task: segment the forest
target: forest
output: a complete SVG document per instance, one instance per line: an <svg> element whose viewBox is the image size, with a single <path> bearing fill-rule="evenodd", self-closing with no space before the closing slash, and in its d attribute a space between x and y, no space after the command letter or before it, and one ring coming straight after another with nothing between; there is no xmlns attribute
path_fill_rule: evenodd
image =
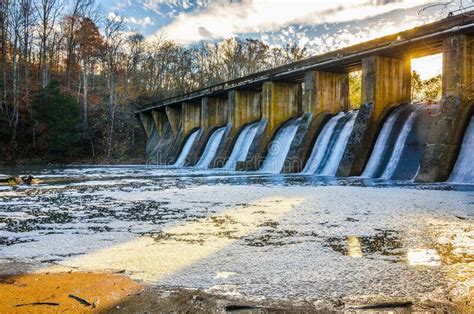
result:
<svg viewBox="0 0 474 314"><path fill-rule="evenodd" d="M137 109L153 100L165 98L295 61L309 56L307 50L289 42L285 47L273 47L259 40L232 38L216 42L201 42L195 45L183 46L163 37L145 38L142 34L128 30L124 19L115 14L106 15L99 3L92 0L2 0L0 4L1 43L0 62L1 73L0 82L0 160L7 162L110 162L143 161L145 135L134 114ZM351 96L357 98L361 75L352 75L351 80L355 82ZM424 83L420 80L420 95Z"/></svg>

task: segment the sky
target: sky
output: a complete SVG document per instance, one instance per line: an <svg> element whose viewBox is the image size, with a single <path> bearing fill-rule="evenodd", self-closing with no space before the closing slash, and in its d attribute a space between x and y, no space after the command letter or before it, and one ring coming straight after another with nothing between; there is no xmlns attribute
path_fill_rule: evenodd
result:
<svg viewBox="0 0 474 314"><path fill-rule="evenodd" d="M474 4L474 0L439 1L425 0L332 0L328 1L314 0L102 0L101 3L110 19L118 15L124 18L129 31L142 33L150 40L156 37L172 40L183 45L192 45L202 41L216 41L233 37L259 39L270 45L282 46L295 43L301 47L306 47L310 55L315 55L417 26L446 17L449 12L459 9L461 5L467 7ZM434 62L440 64L440 56L425 59L425 64L428 74L422 73L424 79L437 74L433 66ZM435 4L451 2L446 6L431 6Z"/></svg>

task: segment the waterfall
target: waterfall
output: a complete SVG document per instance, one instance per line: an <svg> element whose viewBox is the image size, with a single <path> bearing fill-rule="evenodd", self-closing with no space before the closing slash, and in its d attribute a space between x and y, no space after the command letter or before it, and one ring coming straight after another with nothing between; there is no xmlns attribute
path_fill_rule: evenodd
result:
<svg viewBox="0 0 474 314"><path fill-rule="evenodd" d="M304 169L302 173L309 174L314 174L320 165L323 159L330 140L335 128L338 123L345 115L343 112L341 112L329 120L323 128L314 145L312 152Z"/></svg>
<svg viewBox="0 0 474 314"><path fill-rule="evenodd" d="M309 159L302 173L330 176L334 176L336 173L353 129L357 115L356 110L348 113L340 113L329 120L319 135Z"/></svg>
<svg viewBox="0 0 474 314"><path fill-rule="evenodd" d="M273 173L280 173L284 165L287 156L294 138L298 129L300 121L303 119L299 118L298 119L291 121L281 128L277 133L274 139L271 143L265 160L262 166L259 170L260 172Z"/></svg>
<svg viewBox="0 0 474 314"><path fill-rule="evenodd" d="M226 129L226 127L221 127L213 132L207 144L206 145L204 152L199 161L196 165L196 168L203 169L207 169L215 156L218 148Z"/></svg>
<svg viewBox="0 0 474 314"><path fill-rule="evenodd" d="M469 124L468 128L466 130L459 154L457 161L451 174L448 181L456 183L467 183L474 184L474 154L473 150L474 146L474 117L472 117Z"/></svg>
<svg viewBox="0 0 474 314"><path fill-rule="evenodd" d="M427 110L425 105L411 105L407 106L402 106L394 110L385 122L377 139L372 153L361 177L373 178L394 179L412 179L416 172L412 168L418 168L422 152L426 143L426 139L421 138L421 133L415 128L415 120L422 126L427 118L423 118L423 112ZM410 135L412 139L409 141ZM425 126L431 123L427 123Z"/></svg>
<svg viewBox="0 0 474 314"><path fill-rule="evenodd" d="M245 126L239 135L231 153L223 169L230 170L235 170L237 162L245 161L249 151L251 145L256 135L257 129L258 131L259 122L257 122L252 124Z"/></svg>
<svg viewBox="0 0 474 314"><path fill-rule="evenodd" d="M384 124L380 133L377 139L374 147L373 152L368 162L362 175L362 177L370 178L374 177L382 162L385 153L387 149L387 143L390 136L397 120L401 113L401 106L392 113Z"/></svg>
<svg viewBox="0 0 474 314"><path fill-rule="evenodd" d="M174 162L173 167L182 167L185 165L186 157L187 157L192 146L200 130L196 130L189 136L184 146L183 147L179 156L175 163Z"/></svg>
<svg viewBox="0 0 474 314"><path fill-rule="evenodd" d="M411 131L416 115L416 111L412 111L404 124L397 138L396 143L387 165L381 177L385 179L388 179L392 177L398 165L410 131Z"/></svg>

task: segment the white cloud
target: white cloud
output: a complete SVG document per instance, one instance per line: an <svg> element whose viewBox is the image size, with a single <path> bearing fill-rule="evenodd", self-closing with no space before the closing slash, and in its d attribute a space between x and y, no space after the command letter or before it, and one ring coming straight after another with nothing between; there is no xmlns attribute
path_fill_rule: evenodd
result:
<svg viewBox="0 0 474 314"><path fill-rule="evenodd" d="M223 0L219 0L208 5L205 9L191 13L181 13L168 25L160 30L168 38L182 44L187 44L206 39L218 39L235 36L244 33L276 31L291 24L311 25L364 19L402 8L413 7L431 2L431 0L334 0L330 1L322 0L297 0L293 1L285 0L243 0L237 3L231 3ZM149 0L148 4L161 2L164 0Z"/></svg>
<svg viewBox="0 0 474 314"><path fill-rule="evenodd" d="M125 18L125 21L128 23L141 26L144 27L150 25L154 25L154 23L151 18L147 16L148 17L142 18L144 19L134 18L136 17Z"/></svg>
<svg viewBox="0 0 474 314"><path fill-rule="evenodd" d="M133 17L122 17L114 12L109 12L108 15L108 19L112 21L119 21L123 20L126 23L136 25L143 27L150 25L154 25L154 24L153 20L149 17L148 16L142 19Z"/></svg>

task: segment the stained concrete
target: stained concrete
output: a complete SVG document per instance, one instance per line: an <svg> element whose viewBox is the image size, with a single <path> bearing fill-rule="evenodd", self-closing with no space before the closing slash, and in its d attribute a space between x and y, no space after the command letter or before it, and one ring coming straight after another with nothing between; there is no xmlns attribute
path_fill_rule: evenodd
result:
<svg viewBox="0 0 474 314"><path fill-rule="evenodd" d="M201 100L200 124L201 130L196 139L186 160L185 166L194 166L199 160L212 133L218 128L227 125L227 106L228 102L226 98L220 98L206 97Z"/></svg>
<svg viewBox="0 0 474 314"><path fill-rule="evenodd" d="M410 102L411 90L411 67L409 58L403 60L390 58L379 56L372 56L362 60L362 104L352 132L338 170L336 176L356 176L361 174L369 158L376 139L384 120L392 109L398 105Z"/></svg>
<svg viewBox="0 0 474 314"><path fill-rule="evenodd" d="M255 170L259 169L261 164L267 155L268 148L273 138L276 134L279 128L288 121L299 116L302 112L301 99L302 90L301 85L278 82L264 82L262 88L262 125L266 126L258 129L256 138L246 161L244 164L238 163L237 168L241 170Z"/></svg>
<svg viewBox="0 0 474 314"><path fill-rule="evenodd" d="M261 93L247 90L235 90L229 92L227 115L228 126L223 137L223 141L218 149L216 156L211 164L211 168L219 168L224 166L228 159L241 132L247 125L260 120L262 115L261 112Z"/></svg>
<svg viewBox="0 0 474 314"><path fill-rule="evenodd" d="M201 118L200 104L194 103L183 103L177 108L167 109L166 113L170 122L170 127L174 135L174 129L176 126L176 120L178 112L180 119L179 124L179 128L176 134L173 142L170 146L169 151L167 155L167 164L171 164L175 163L179 155L189 136L196 130L200 128Z"/></svg>
<svg viewBox="0 0 474 314"><path fill-rule="evenodd" d="M141 112L139 115L140 120L147 136L147 137L151 137L150 136L154 127L154 123L152 115L150 112Z"/></svg>
<svg viewBox="0 0 474 314"><path fill-rule="evenodd" d="M301 125L306 127L303 133L300 126L295 139L299 146L291 148L284 166L283 173L296 173L302 171L312 151L315 142L326 122L335 114L341 111L347 110L349 103L349 85L347 73L337 73L317 71L306 72L305 79L304 90L302 98L302 105L303 111L311 116L307 122Z"/></svg>
<svg viewBox="0 0 474 314"><path fill-rule="evenodd" d="M447 180L453 168L460 150L464 133L474 111L473 74L474 69L473 54L473 37L462 35L458 35L444 40L443 45L444 54L443 57L443 95L440 105L440 110L433 123L428 140L427 147L424 154L416 181L421 182L434 182Z"/></svg>
<svg viewBox="0 0 474 314"><path fill-rule="evenodd" d="M165 112L171 127L172 131L175 136L177 135L181 126L182 120L182 110L181 106L169 106L165 108Z"/></svg>

